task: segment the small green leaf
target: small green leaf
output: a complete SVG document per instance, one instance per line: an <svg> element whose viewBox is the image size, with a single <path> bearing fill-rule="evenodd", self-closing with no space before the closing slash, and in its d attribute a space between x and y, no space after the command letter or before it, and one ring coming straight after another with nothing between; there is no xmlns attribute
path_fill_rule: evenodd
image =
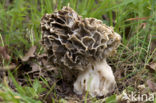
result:
<svg viewBox="0 0 156 103"><path fill-rule="evenodd" d="M106 103L117 103L116 99L116 95L115 94L111 96L106 99Z"/></svg>

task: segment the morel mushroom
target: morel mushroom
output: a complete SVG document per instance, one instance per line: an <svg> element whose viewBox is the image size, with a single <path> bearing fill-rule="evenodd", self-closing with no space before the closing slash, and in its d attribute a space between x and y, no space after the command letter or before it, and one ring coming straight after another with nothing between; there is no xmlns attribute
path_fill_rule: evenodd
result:
<svg viewBox="0 0 156 103"><path fill-rule="evenodd" d="M77 79L74 84L74 92L78 94L81 94L85 92L83 91L88 91L88 93L92 96L104 96L111 92L112 92L115 87L116 84L114 76L110 66L106 63L106 58L116 51L116 50L120 43L121 38L120 35L115 32L114 31L112 27L109 27L102 23L102 21L94 18L83 18L80 16L73 10L69 7L63 7L63 9L58 11L56 11L52 14L45 14L42 19L41 22L41 27L43 36L42 39L42 43L46 49L49 58L51 63L55 66L59 68L64 69L71 71L78 71L80 72L75 72L77 76Z"/></svg>

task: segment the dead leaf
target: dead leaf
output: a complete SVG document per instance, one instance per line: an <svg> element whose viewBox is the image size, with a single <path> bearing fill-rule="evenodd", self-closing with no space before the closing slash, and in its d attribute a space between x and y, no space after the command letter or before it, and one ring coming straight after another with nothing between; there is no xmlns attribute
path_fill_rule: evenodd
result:
<svg viewBox="0 0 156 103"><path fill-rule="evenodd" d="M146 65L146 67L149 71L153 73L154 72L156 72L156 62L151 62L150 64Z"/></svg>
<svg viewBox="0 0 156 103"><path fill-rule="evenodd" d="M146 87L143 83L142 85L138 85L137 89L138 88L140 90L144 90Z"/></svg>
<svg viewBox="0 0 156 103"><path fill-rule="evenodd" d="M29 57L34 57L35 55L34 54L36 50L36 46L32 46L23 58L20 59L24 62L25 62L29 60L31 58Z"/></svg>
<svg viewBox="0 0 156 103"><path fill-rule="evenodd" d="M36 73L42 74L41 69L42 69L40 65L36 63L34 63L30 64L30 65L32 69L32 70L27 72L28 74L38 72Z"/></svg>
<svg viewBox="0 0 156 103"><path fill-rule="evenodd" d="M37 56L39 60L40 59L47 57L49 56L45 53Z"/></svg>
<svg viewBox="0 0 156 103"><path fill-rule="evenodd" d="M149 35L148 39L150 40L151 37L151 47L150 45L151 49L151 53L152 52L156 49L156 35ZM156 53L155 52L155 54L156 54Z"/></svg>
<svg viewBox="0 0 156 103"><path fill-rule="evenodd" d="M152 82L151 80L147 80L146 82L148 86L152 91L156 91L156 83Z"/></svg>
<svg viewBox="0 0 156 103"><path fill-rule="evenodd" d="M147 24L148 23L141 23L140 28L141 28L145 29Z"/></svg>
<svg viewBox="0 0 156 103"><path fill-rule="evenodd" d="M37 71L41 71L41 68L39 64L34 63L31 65L32 69L33 72Z"/></svg>
<svg viewBox="0 0 156 103"><path fill-rule="evenodd" d="M10 60L10 57L8 53L8 47L7 46L1 47L0 45L0 56L2 56L2 58L6 60Z"/></svg>
<svg viewBox="0 0 156 103"><path fill-rule="evenodd" d="M16 68L16 65L15 64L11 64L11 65L0 67L0 71L12 70L12 69Z"/></svg>

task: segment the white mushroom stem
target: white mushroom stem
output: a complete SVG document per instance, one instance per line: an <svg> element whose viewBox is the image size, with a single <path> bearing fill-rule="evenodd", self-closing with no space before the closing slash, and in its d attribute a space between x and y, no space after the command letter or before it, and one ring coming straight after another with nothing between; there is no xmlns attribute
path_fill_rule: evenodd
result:
<svg viewBox="0 0 156 103"><path fill-rule="evenodd" d="M99 63L94 64L94 67L90 66L86 71L81 72L78 77L75 83L74 84L74 92L80 95L81 94L87 91L90 95L94 97L95 96L104 96L113 91L116 85L115 79L111 68L107 63L105 58L102 62L97 62Z"/></svg>

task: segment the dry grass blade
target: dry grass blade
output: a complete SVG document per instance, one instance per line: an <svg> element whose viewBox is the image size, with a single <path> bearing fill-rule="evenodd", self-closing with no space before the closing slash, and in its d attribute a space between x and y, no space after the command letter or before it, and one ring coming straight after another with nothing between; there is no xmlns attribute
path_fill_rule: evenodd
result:
<svg viewBox="0 0 156 103"><path fill-rule="evenodd" d="M139 17L134 18L130 18L125 21L127 21L140 20L146 20L150 18L151 16L147 17L137 18Z"/></svg>
<svg viewBox="0 0 156 103"><path fill-rule="evenodd" d="M0 71L4 71L11 70L16 68L16 65L15 64L11 64L11 65L0 67Z"/></svg>

